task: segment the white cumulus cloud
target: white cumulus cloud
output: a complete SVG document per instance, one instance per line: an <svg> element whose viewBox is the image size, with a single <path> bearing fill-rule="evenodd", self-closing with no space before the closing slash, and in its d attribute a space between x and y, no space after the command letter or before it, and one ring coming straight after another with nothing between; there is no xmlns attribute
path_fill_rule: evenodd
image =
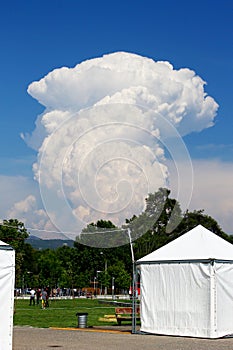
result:
<svg viewBox="0 0 233 350"><path fill-rule="evenodd" d="M88 60L72 68L64 67L53 71L39 81L31 83L27 92L46 108L44 113L37 118L36 128L32 134L23 136L27 143L38 150L38 157L34 167L35 177L39 183L45 209L53 224L62 232L71 232L68 236L74 238L86 224L99 219L108 219L119 225L134 214L138 214L143 208L145 198L149 192L153 192L162 186L168 186L169 175L165 160L165 150L170 153L174 162L182 156L190 161L181 137L193 131L199 131L212 125L217 112L218 106L212 97L208 96L204 90L205 82L191 70L185 68L177 70L168 62L157 62L151 59L137 55L123 52L116 52L102 57ZM30 201L28 197L27 203L22 203L22 209Z"/></svg>

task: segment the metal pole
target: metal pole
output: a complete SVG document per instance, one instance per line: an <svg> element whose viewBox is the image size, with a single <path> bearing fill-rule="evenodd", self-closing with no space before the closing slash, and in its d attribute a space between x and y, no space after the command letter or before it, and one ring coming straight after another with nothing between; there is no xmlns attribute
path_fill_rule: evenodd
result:
<svg viewBox="0 0 233 350"><path fill-rule="evenodd" d="M95 289L96 277L94 277L94 297L95 295Z"/></svg>
<svg viewBox="0 0 233 350"><path fill-rule="evenodd" d="M136 332L136 270L135 261L133 264L133 286L132 291L133 295L132 302L132 333L135 334Z"/></svg>
<svg viewBox="0 0 233 350"><path fill-rule="evenodd" d="M112 299L114 299L114 281L115 277L112 277Z"/></svg>
<svg viewBox="0 0 233 350"><path fill-rule="evenodd" d="M106 284L107 270L107 259L105 259L105 289L104 294L107 295L107 288Z"/></svg>
<svg viewBox="0 0 233 350"><path fill-rule="evenodd" d="M129 241L130 245L132 261L132 265L133 271L132 270L133 275L132 286L132 333L135 334L136 332L136 269L134 255L132 240L131 236L131 232L130 228L127 229L128 233Z"/></svg>
<svg viewBox="0 0 233 350"><path fill-rule="evenodd" d="M104 292L105 297L107 294L107 288L106 283L107 269L107 260L104 256L104 253L102 252L99 253L104 257L104 262L105 264L104 269L105 273L104 277L105 281Z"/></svg>
<svg viewBox="0 0 233 350"><path fill-rule="evenodd" d="M100 270L97 270L97 284L98 282L97 288L99 288L99 283L98 274L104 271ZM101 295L102 293L102 280L101 282L101 286L99 294Z"/></svg>

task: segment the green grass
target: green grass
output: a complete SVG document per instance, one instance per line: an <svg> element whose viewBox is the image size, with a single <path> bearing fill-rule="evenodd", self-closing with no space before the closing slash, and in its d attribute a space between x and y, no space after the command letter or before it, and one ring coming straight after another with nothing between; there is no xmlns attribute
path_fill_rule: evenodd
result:
<svg viewBox="0 0 233 350"><path fill-rule="evenodd" d="M79 312L88 312L87 323L87 327L103 325L116 325L116 322L109 322L99 321L99 318L103 318L106 315L114 315L115 311L114 306L107 305L98 303L98 300L82 299L77 298L77 299L50 300L49 308L42 310L41 305L29 306L29 300L21 299L16 299L15 304L14 325L18 325L22 326L24 325L42 328L53 327L77 327L78 323L76 313Z"/></svg>

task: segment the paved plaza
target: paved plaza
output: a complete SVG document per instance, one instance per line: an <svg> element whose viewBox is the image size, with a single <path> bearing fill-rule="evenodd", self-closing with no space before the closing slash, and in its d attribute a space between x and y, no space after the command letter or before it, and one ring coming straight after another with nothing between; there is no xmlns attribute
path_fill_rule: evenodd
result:
<svg viewBox="0 0 233 350"><path fill-rule="evenodd" d="M227 338L214 340L204 339L150 335L132 334L129 328L123 327L114 329L104 328L99 329L95 328L88 329L61 329L22 327L14 326L13 341L13 350L47 350L45 349L88 350L92 349L101 350L133 350L137 349L150 350L233 350L233 338Z"/></svg>

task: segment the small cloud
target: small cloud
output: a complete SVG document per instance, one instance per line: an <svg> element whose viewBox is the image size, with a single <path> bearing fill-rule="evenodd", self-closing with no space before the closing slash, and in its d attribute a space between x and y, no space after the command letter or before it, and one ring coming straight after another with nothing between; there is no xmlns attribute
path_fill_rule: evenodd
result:
<svg viewBox="0 0 233 350"><path fill-rule="evenodd" d="M215 144L211 143L209 144L197 145L196 148L197 150L210 151L222 152L227 150L232 152L233 150L233 144Z"/></svg>
<svg viewBox="0 0 233 350"><path fill-rule="evenodd" d="M233 234L232 220L233 214L233 186L231 186L232 180L233 166L233 162L225 162L218 160L201 160L194 160L192 161L194 173L194 177L192 195L189 206L189 208L182 206L183 211L187 209L192 210L204 209L205 213L213 217L227 234ZM183 189L188 191L189 181L185 164L180 164L178 168L182 170ZM171 175L171 179L178 178L175 169L169 166L169 168ZM171 183L172 192L175 199L178 194L176 192L176 184L175 181ZM183 204L183 193L180 193L180 203Z"/></svg>

